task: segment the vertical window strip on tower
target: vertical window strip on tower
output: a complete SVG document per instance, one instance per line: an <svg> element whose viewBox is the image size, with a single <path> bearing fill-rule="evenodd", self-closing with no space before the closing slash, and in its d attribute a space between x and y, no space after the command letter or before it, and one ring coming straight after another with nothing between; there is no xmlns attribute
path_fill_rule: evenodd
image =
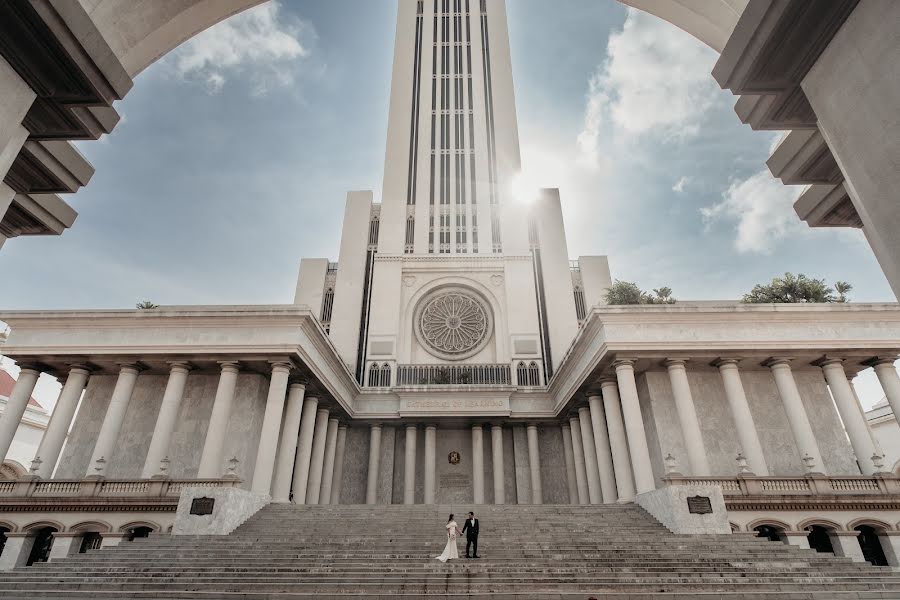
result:
<svg viewBox="0 0 900 600"><path fill-rule="evenodd" d="M574 289L574 295L577 318L580 325L585 320L586 312L585 295L581 286L576 286Z"/></svg>
<svg viewBox="0 0 900 600"><path fill-rule="evenodd" d="M377 249L380 221L380 205L374 205L370 221L368 244L362 295L362 300L356 368L356 380L360 385L364 385L366 351L368 340L368 332L371 302L372 284L372 279L374 268L374 258L377 253Z"/></svg>
<svg viewBox="0 0 900 600"><path fill-rule="evenodd" d="M546 306L546 298L543 274L540 239L536 221L533 214L529 218L529 239L531 250L539 321L540 325L540 335L544 380L549 381L553 372L551 351L549 339L549 325Z"/></svg>
<svg viewBox="0 0 900 600"><path fill-rule="evenodd" d="M434 253L434 217L436 174L436 155L437 83L438 79L437 72L438 26L438 0L434 0L433 7L433 30L432 53L432 92L431 115L431 143L430 166L429 193L430 210L429 219L429 238L428 253Z"/></svg>
<svg viewBox="0 0 900 600"><path fill-rule="evenodd" d="M497 193L497 170L496 143L492 89L492 79L487 5L486 0L481 0L480 4L481 12L481 27L485 106L485 116L487 124L487 141L489 172L490 201L492 217L493 239L492 250L496 253L502 252L502 243L498 226L499 222L496 218L498 200Z"/></svg>
<svg viewBox="0 0 900 600"><path fill-rule="evenodd" d="M421 94L421 63L423 16L423 0L418 0L417 7L413 73L413 81L410 137L410 153L408 171L408 188L407 205L413 205L416 200L417 166L420 100Z"/></svg>

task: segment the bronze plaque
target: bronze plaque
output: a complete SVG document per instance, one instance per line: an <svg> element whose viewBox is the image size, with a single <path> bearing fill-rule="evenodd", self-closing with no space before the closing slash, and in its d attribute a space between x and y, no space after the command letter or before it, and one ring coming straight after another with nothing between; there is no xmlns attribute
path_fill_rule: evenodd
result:
<svg viewBox="0 0 900 600"><path fill-rule="evenodd" d="M713 511L709 497L697 496L692 497L688 497L687 501L689 513L694 514L711 514Z"/></svg>
<svg viewBox="0 0 900 600"><path fill-rule="evenodd" d="M448 462L453 465L456 465L460 463L461 459L460 453L456 451L451 451L448 456Z"/></svg>
<svg viewBox="0 0 900 600"><path fill-rule="evenodd" d="M207 515L212 514L215 502L215 498L203 497L192 499L190 511L190 515Z"/></svg>

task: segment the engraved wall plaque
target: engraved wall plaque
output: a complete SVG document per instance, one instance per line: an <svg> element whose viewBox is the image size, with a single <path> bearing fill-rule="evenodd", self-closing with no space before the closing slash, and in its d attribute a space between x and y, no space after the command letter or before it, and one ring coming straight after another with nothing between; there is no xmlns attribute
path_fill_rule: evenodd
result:
<svg viewBox="0 0 900 600"><path fill-rule="evenodd" d="M701 496L695 496L693 497L688 497L687 501L689 513L694 514L709 514L713 513L710 498Z"/></svg>
<svg viewBox="0 0 900 600"><path fill-rule="evenodd" d="M207 515L212 514L215 502L215 498L203 497L192 499L191 507L189 513L190 515Z"/></svg>

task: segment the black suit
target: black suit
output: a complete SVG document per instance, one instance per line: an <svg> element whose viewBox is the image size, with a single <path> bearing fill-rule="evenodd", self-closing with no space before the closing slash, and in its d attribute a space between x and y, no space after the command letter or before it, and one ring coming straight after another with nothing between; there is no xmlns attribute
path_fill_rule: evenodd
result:
<svg viewBox="0 0 900 600"><path fill-rule="evenodd" d="M473 556L477 557L478 553L477 549L478 545L479 523L478 519L474 519L474 525L470 519L466 519L462 532L466 534L467 541L466 548L466 555L468 558L470 545L473 546Z"/></svg>

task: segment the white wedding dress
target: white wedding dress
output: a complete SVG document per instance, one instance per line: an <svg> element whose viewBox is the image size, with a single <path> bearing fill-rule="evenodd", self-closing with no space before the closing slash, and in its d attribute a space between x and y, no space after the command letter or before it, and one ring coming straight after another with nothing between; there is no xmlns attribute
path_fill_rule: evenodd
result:
<svg viewBox="0 0 900 600"><path fill-rule="evenodd" d="M450 559L458 559L459 557L456 540L458 527L456 521L450 521L446 526L448 533L448 540L442 554L435 558L443 563Z"/></svg>

